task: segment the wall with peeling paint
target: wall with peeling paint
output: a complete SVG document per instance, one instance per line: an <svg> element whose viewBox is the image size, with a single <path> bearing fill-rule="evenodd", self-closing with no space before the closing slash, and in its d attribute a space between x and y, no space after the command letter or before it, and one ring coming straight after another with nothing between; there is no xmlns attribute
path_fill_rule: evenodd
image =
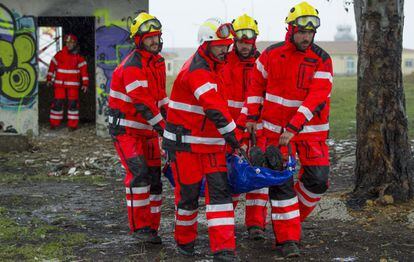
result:
<svg viewBox="0 0 414 262"><path fill-rule="evenodd" d="M116 66L128 53L131 49L131 44L129 40L128 28L137 10L148 10L148 0L133 0L123 1L101 0L90 1L74 0L38 0L34 1L20 0L3 0L0 6L0 57L2 61L0 88L0 124L3 128L23 134L31 133L38 134L38 100L37 63L36 59L37 45L36 30L37 32L36 17L41 16L45 17L52 16L58 17L73 16L94 16L96 22L95 26L96 30L95 50L96 62L96 129L98 135L107 135L106 120L106 113L109 88L112 72Z"/></svg>

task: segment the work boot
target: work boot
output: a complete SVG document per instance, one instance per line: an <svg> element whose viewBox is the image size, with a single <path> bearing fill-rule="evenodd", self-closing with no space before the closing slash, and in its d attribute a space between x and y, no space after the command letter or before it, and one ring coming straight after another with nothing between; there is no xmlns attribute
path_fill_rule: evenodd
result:
<svg viewBox="0 0 414 262"><path fill-rule="evenodd" d="M275 145L271 145L267 147L265 152L266 162L267 167L274 170L282 171L283 169L283 157L278 147L274 146Z"/></svg>
<svg viewBox="0 0 414 262"><path fill-rule="evenodd" d="M157 244L162 244L162 240L160 236L159 236L157 231L153 229L151 229L150 232L151 236L148 241L146 241L147 243L154 244L159 245Z"/></svg>
<svg viewBox="0 0 414 262"><path fill-rule="evenodd" d="M282 256L287 258L292 257L296 257L300 256L300 251L298 247L296 242L290 241L288 242L284 242L286 243L282 244L281 249Z"/></svg>
<svg viewBox="0 0 414 262"><path fill-rule="evenodd" d="M265 234L263 229L257 226L253 226L248 228L249 239L254 240L264 240L265 238Z"/></svg>
<svg viewBox="0 0 414 262"><path fill-rule="evenodd" d="M224 250L225 251L220 251L216 253L213 254L213 261L216 262L237 262L241 260L236 256L236 255L234 251Z"/></svg>
<svg viewBox="0 0 414 262"><path fill-rule="evenodd" d="M265 156L261 149L259 147L255 146L252 146L249 152L250 158L250 160L253 166L256 166L261 167L264 165L265 161Z"/></svg>
<svg viewBox="0 0 414 262"><path fill-rule="evenodd" d="M134 231L134 237L140 241L142 242L154 244L161 244L162 242L161 238L158 235L157 231L148 227L143 227L145 228L141 228Z"/></svg>
<svg viewBox="0 0 414 262"><path fill-rule="evenodd" d="M195 243L196 242L191 242L187 244L178 244L177 242L177 251L181 254L185 256L194 256L195 252L195 247L194 249Z"/></svg>

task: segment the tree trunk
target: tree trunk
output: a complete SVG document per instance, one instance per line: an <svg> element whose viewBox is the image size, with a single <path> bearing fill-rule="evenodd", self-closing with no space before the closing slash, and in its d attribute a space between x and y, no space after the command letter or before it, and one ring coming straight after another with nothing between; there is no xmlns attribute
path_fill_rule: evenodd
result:
<svg viewBox="0 0 414 262"><path fill-rule="evenodd" d="M357 136L356 161L355 173L357 178L353 196L361 200L368 198L382 197L384 195L392 195L396 201L406 201L413 196L413 187L412 174L409 168L411 153L408 137L407 120L401 68L402 56L402 42L404 15L403 8L405 0L355 0L354 4L358 41Z"/></svg>

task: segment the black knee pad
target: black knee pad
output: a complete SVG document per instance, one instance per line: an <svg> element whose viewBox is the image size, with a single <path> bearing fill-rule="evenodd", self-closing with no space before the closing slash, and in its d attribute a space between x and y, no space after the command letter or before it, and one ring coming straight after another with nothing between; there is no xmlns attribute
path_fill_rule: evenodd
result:
<svg viewBox="0 0 414 262"><path fill-rule="evenodd" d="M161 167L149 167L149 178L151 187L150 189L150 193L153 194L161 194L162 192L161 172Z"/></svg>
<svg viewBox="0 0 414 262"><path fill-rule="evenodd" d="M147 164L143 156L137 156L139 157L130 158L126 160L126 161L128 168L132 174L133 178L131 182L131 187L141 186L145 186L149 185L149 172Z"/></svg>
<svg viewBox="0 0 414 262"><path fill-rule="evenodd" d="M306 189L313 193L317 194L321 194L327 191L327 190L329 186L328 179L330 170L329 166L303 166L304 172L301 178L301 180Z"/></svg>
<svg viewBox="0 0 414 262"><path fill-rule="evenodd" d="M210 204L223 204L232 203L232 196L230 187L228 183L227 177L227 173L222 172L219 172L215 173L211 173L206 175L207 183L208 187L208 191L210 202Z"/></svg>
<svg viewBox="0 0 414 262"><path fill-rule="evenodd" d="M68 109L71 110L78 110L78 101L76 100L68 100Z"/></svg>
<svg viewBox="0 0 414 262"><path fill-rule="evenodd" d="M292 176L291 178L284 183L280 185L276 186L273 186L269 188L269 198L275 200L283 200L290 199L296 196L296 194L294 188L294 180Z"/></svg>
<svg viewBox="0 0 414 262"><path fill-rule="evenodd" d="M177 206L178 208L186 210L196 210L198 207L198 200L200 192L201 185L201 181L198 183L188 185L180 184L180 194L181 198Z"/></svg>
<svg viewBox="0 0 414 262"><path fill-rule="evenodd" d="M64 100L60 99L54 99L52 106L52 109L57 111L61 111L63 110Z"/></svg>

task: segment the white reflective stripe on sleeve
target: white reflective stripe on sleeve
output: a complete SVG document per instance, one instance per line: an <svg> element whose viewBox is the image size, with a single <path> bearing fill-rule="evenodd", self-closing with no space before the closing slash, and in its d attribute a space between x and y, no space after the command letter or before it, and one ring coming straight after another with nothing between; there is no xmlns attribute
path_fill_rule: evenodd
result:
<svg viewBox="0 0 414 262"><path fill-rule="evenodd" d="M302 113L306 118L309 122L313 117L313 113L309 110L310 109L306 107L302 105L302 106L299 107L298 112Z"/></svg>
<svg viewBox="0 0 414 262"><path fill-rule="evenodd" d="M209 82L206 83L199 87L194 91L194 95L199 101L199 97L205 93L211 90L211 89L215 89L217 92L217 85Z"/></svg>
<svg viewBox="0 0 414 262"><path fill-rule="evenodd" d="M329 123L325 124L319 125L306 125L304 126L302 131L299 132L301 133L310 133L315 132L328 131L329 129Z"/></svg>
<svg viewBox="0 0 414 262"><path fill-rule="evenodd" d="M266 94L266 100L275 103L280 104L287 107L299 107L304 102L302 101L296 100L292 100L288 99L278 96L267 93Z"/></svg>
<svg viewBox="0 0 414 262"><path fill-rule="evenodd" d="M259 60L258 58L256 61L257 69L261 72L264 79L267 79L268 75L268 74L263 65Z"/></svg>
<svg viewBox="0 0 414 262"><path fill-rule="evenodd" d="M193 210L189 210L179 209L177 211L178 215L187 216L193 215L194 213L198 212L198 209Z"/></svg>
<svg viewBox="0 0 414 262"><path fill-rule="evenodd" d="M220 218L208 219L208 227L221 226L234 225L234 218L232 217L230 218Z"/></svg>
<svg viewBox="0 0 414 262"><path fill-rule="evenodd" d="M69 115L67 117L68 119L77 120L79 119L79 116Z"/></svg>
<svg viewBox="0 0 414 262"><path fill-rule="evenodd" d="M299 210L295 210L290 212L284 213L273 213L272 216L272 220L288 220L299 217L300 215Z"/></svg>
<svg viewBox="0 0 414 262"><path fill-rule="evenodd" d="M269 188L260 188L262 189L258 189L248 192L248 194L252 193L259 194L268 194L269 190Z"/></svg>
<svg viewBox="0 0 414 262"><path fill-rule="evenodd" d="M157 124L158 123L163 120L163 118L161 114L160 113L153 118L149 120L146 121L153 126Z"/></svg>
<svg viewBox="0 0 414 262"><path fill-rule="evenodd" d="M87 77L82 77L83 82L84 81L89 80L89 78Z"/></svg>
<svg viewBox="0 0 414 262"><path fill-rule="evenodd" d="M258 130L262 130L263 128L263 123L257 123L256 128Z"/></svg>
<svg viewBox="0 0 414 262"><path fill-rule="evenodd" d="M62 114L63 114L63 110L61 111L57 111L52 109L51 108L50 113L59 115Z"/></svg>
<svg viewBox="0 0 414 262"><path fill-rule="evenodd" d="M323 195L324 194L319 194L313 193L306 189L304 185L300 180L299 182L299 186L303 193L307 195L308 197L318 199L322 197Z"/></svg>
<svg viewBox="0 0 414 262"><path fill-rule="evenodd" d="M229 204L217 204L211 205L213 204L206 205L206 212L213 212L228 211L232 211L233 209L233 204L231 203L227 203Z"/></svg>
<svg viewBox="0 0 414 262"><path fill-rule="evenodd" d="M52 58L52 62L56 65L58 64L56 59L54 58Z"/></svg>
<svg viewBox="0 0 414 262"><path fill-rule="evenodd" d="M291 206L298 203L298 199L296 196L290 199L282 200L271 200L271 205L274 207L286 207Z"/></svg>
<svg viewBox="0 0 414 262"><path fill-rule="evenodd" d="M313 202L308 201L305 197L302 196L300 192L297 192L297 194L299 201L303 204L308 207L312 207L315 206L318 202L319 201Z"/></svg>
<svg viewBox="0 0 414 262"><path fill-rule="evenodd" d="M205 115L205 114L202 107L200 106L193 105L184 103L178 102L171 100L170 99L168 106L170 108L184 111L189 112Z"/></svg>
<svg viewBox="0 0 414 262"><path fill-rule="evenodd" d="M266 200L260 199L247 199L245 205L248 206L266 206L267 202Z"/></svg>
<svg viewBox="0 0 414 262"><path fill-rule="evenodd" d="M150 204L150 203L149 199L144 199L146 200L127 200L127 206L132 207L137 207L146 206Z"/></svg>
<svg viewBox="0 0 414 262"><path fill-rule="evenodd" d="M73 86L78 86L81 84L78 82L65 82L67 81L63 82L64 85Z"/></svg>
<svg viewBox="0 0 414 262"><path fill-rule="evenodd" d="M155 206L151 207L151 213L160 213L161 211L161 206Z"/></svg>
<svg viewBox="0 0 414 262"><path fill-rule="evenodd" d="M68 110L68 114L76 114L74 115L79 114L79 111L77 110Z"/></svg>
<svg viewBox="0 0 414 262"><path fill-rule="evenodd" d="M54 115L50 115L50 119L63 119L63 115L58 115L60 116Z"/></svg>
<svg viewBox="0 0 414 262"><path fill-rule="evenodd" d="M228 133L232 131L236 128L236 125L234 121L230 122L229 124L224 127L218 129L219 133L223 135Z"/></svg>
<svg viewBox="0 0 414 262"><path fill-rule="evenodd" d="M125 88L127 92L128 93L134 90L139 87L143 87L144 88L148 87L148 82L145 80L136 80L128 84Z"/></svg>
<svg viewBox="0 0 414 262"><path fill-rule="evenodd" d="M112 90L111 88L110 91L109 96L115 98L122 100L125 102L131 103L132 101L132 99L128 96L120 92Z"/></svg>
<svg viewBox="0 0 414 262"><path fill-rule="evenodd" d="M331 73L329 72L317 71L316 73L315 71L314 78L317 79L328 79L331 83L333 82L333 78Z"/></svg>
<svg viewBox="0 0 414 262"><path fill-rule="evenodd" d="M228 100L228 105L229 107L238 108L243 108L244 102L245 101L240 101Z"/></svg>
<svg viewBox="0 0 414 262"><path fill-rule="evenodd" d="M257 96L251 96L247 98L247 104L252 104L259 103L259 104L263 103L263 97Z"/></svg>
<svg viewBox="0 0 414 262"><path fill-rule="evenodd" d="M263 126L264 128L276 133L280 133L282 129L281 126L276 125L271 123L264 120L263 121Z"/></svg>
<svg viewBox="0 0 414 262"><path fill-rule="evenodd" d="M78 65L79 68L87 64L86 61L84 61L80 63Z"/></svg>
<svg viewBox="0 0 414 262"><path fill-rule="evenodd" d="M139 194L148 193L150 189L150 186L146 186L144 187L132 187L132 194ZM126 187L126 194L131 194L131 188Z"/></svg>
<svg viewBox="0 0 414 262"><path fill-rule="evenodd" d="M63 69L57 69L57 72L67 74L76 74L80 72L79 70L75 70Z"/></svg>
<svg viewBox="0 0 414 262"><path fill-rule="evenodd" d="M204 144L213 145L225 145L225 141L224 138L217 138L201 137L184 135L183 137L182 135L182 143ZM176 141L176 134L170 132L166 130L164 130L163 137L170 140Z"/></svg>
<svg viewBox="0 0 414 262"><path fill-rule="evenodd" d="M150 197L150 201L161 201L162 199L162 195L160 194L154 195L156 194L151 194Z"/></svg>
<svg viewBox="0 0 414 262"><path fill-rule="evenodd" d="M176 220L176 225L183 226L189 226L194 225L197 221L197 217L193 219L188 221L182 220Z"/></svg>
<svg viewBox="0 0 414 262"><path fill-rule="evenodd" d="M129 127L138 129L153 130L152 126L151 125L147 125L142 123L130 120L123 119L119 119L119 125ZM108 122L111 123L114 121L112 116L109 116L108 118Z"/></svg>
<svg viewBox="0 0 414 262"><path fill-rule="evenodd" d="M243 114L247 115L248 113L248 108L246 107L244 107L242 108L240 113Z"/></svg>
<svg viewBox="0 0 414 262"><path fill-rule="evenodd" d="M170 98L167 97L163 98L164 99L158 101L157 104L158 107L163 107L161 106L165 105L169 103L169 99Z"/></svg>

